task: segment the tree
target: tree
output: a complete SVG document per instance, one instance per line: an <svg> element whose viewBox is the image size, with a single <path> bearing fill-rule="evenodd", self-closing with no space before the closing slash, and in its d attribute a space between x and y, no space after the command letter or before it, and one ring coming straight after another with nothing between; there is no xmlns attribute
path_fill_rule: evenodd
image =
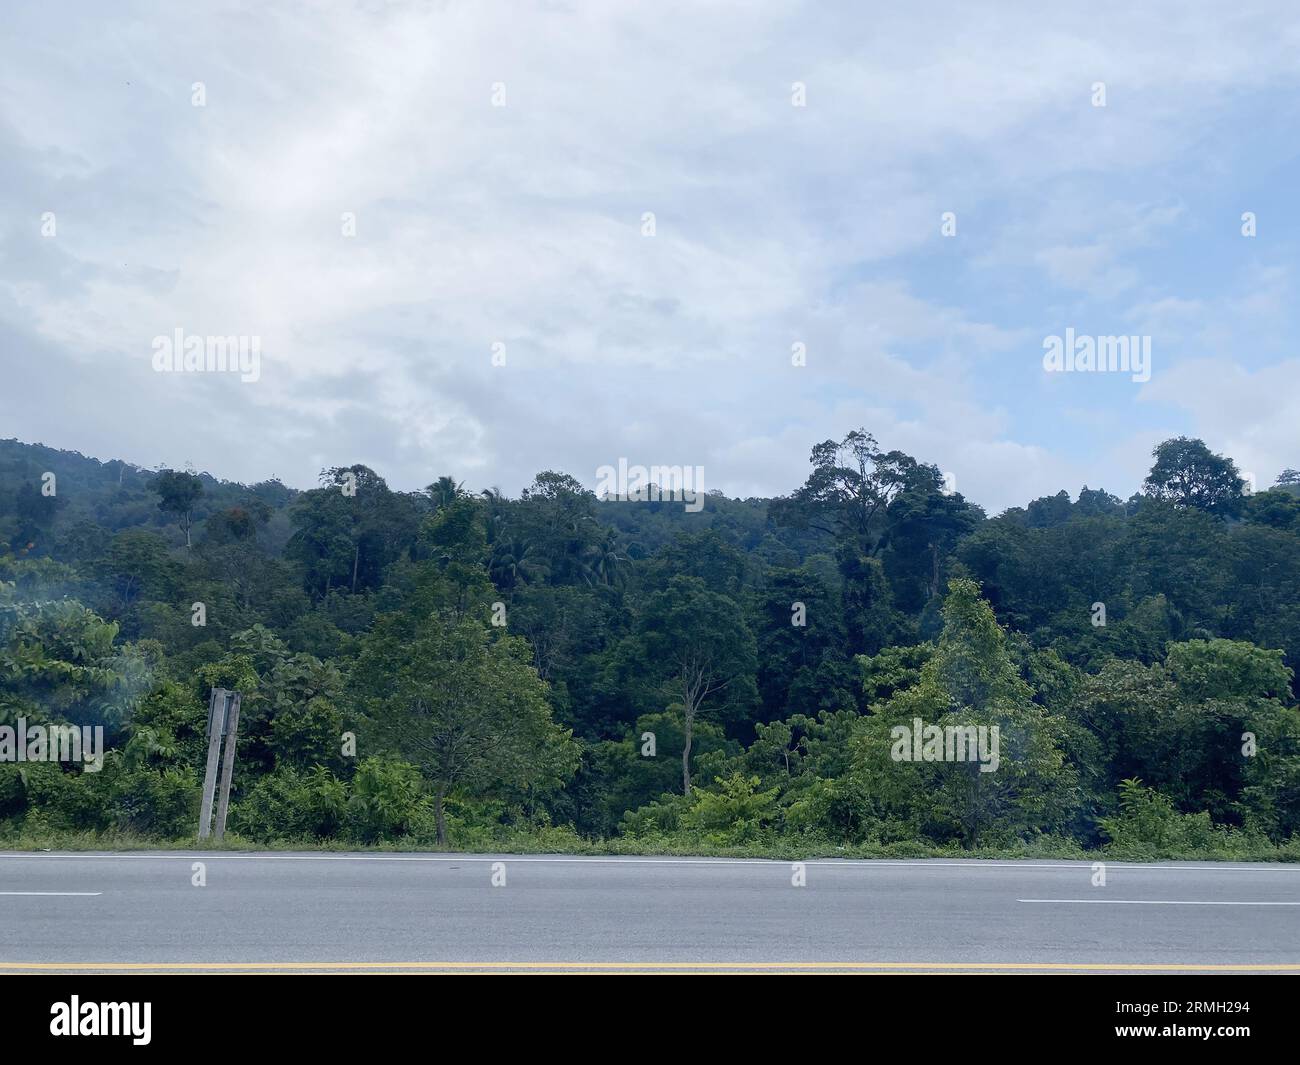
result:
<svg viewBox="0 0 1300 1065"><path fill-rule="evenodd" d="M1074 514L1082 517L1114 514L1123 510L1123 502L1117 497L1101 489L1095 490L1090 489L1085 485L1081 490L1074 506Z"/></svg>
<svg viewBox="0 0 1300 1065"><path fill-rule="evenodd" d="M455 793L478 797L559 786L572 775L577 763L577 748L569 731L553 723L545 685L531 665L531 653L522 639L506 636L493 641L484 626L468 618L455 621L435 616L424 618L411 632L408 620L394 614L380 619L366 638L353 682L378 742L415 765L433 786L438 843L447 844L445 801Z"/></svg>
<svg viewBox="0 0 1300 1065"><path fill-rule="evenodd" d="M259 530L270 521L271 508L261 500L253 499L245 503L221 510L207 519L204 535L204 544L224 545L254 540Z"/></svg>
<svg viewBox="0 0 1300 1065"><path fill-rule="evenodd" d="M682 716L684 727L682 758L683 793L691 794L691 752L696 716L705 711L743 713L753 705L757 696L754 683L756 665L755 642L735 601L710 589L698 578L678 575L669 582L668 587L648 597L639 619L636 637L644 653L643 666L658 682L660 689Z"/></svg>
<svg viewBox="0 0 1300 1065"><path fill-rule="evenodd" d="M676 574L699 578L712 590L734 598L740 597L746 574L746 560L742 553L730 544L715 530L709 529L699 533L681 533L642 564L642 583L648 587L663 587Z"/></svg>
<svg viewBox="0 0 1300 1065"><path fill-rule="evenodd" d="M1034 692L1018 672L1007 638L973 580L953 579L943 607L943 630L933 655L922 665L918 684L900 690L861 721L854 780L866 820L882 835L900 833L900 839L925 835L939 842L957 840L970 849L990 837L1006 842L1060 829L1069 817L1075 798L1075 774L1061 747L1066 724L1035 703ZM983 764L973 759L916 761L896 757L896 727L912 730L917 719L927 728L999 728L999 762Z"/></svg>
<svg viewBox="0 0 1300 1065"><path fill-rule="evenodd" d="M786 716L795 709L810 710L814 707L790 706L790 692L797 682L813 677L825 656L842 650L845 642L843 620L836 598L819 575L807 567L796 570L773 570L767 586L755 602L753 614L758 658L763 664L758 680L764 719L773 720ZM795 604L803 604L797 616Z"/></svg>
<svg viewBox="0 0 1300 1065"><path fill-rule="evenodd" d="M0 581L0 723L12 725L18 717L30 717L35 722L64 721L78 725L103 725L114 727L128 720L135 704L149 684L150 663L134 646L117 644L118 624L105 621L79 603L69 599L37 604L14 601L13 586Z"/></svg>
<svg viewBox="0 0 1300 1065"><path fill-rule="evenodd" d="M456 482L453 477L445 475L426 487L425 491L436 509L440 509L456 500L463 492L463 482Z"/></svg>
<svg viewBox="0 0 1300 1065"><path fill-rule="evenodd" d="M534 549L538 564L552 584L576 584L591 583L593 574L592 561L597 552L601 530L594 516L595 498L572 476L544 470L536 476L532 485L524 490L520 502L512 509L511 532Z"/></svg>
<svg viewBox="0 0 1300 1065"><path fill-rule="evenodd" d="M48 535L63 501L59 497L45 495L38 486L30 482L22 485L15 494L15 512L18 522L17 532L11 539L11 546L21 554L26 554L35 549L47 554L52 546Z"/></svg>
<svg viewBox="0 0 1300 1065"><path fill-rule="evenodd" d="M286 556L304 566L307 590L324 599L332 589L342 587L353 593L380 586L384 568L410 550L416 539L420 520L412 498L392 492L383 478L364 465L326 469L320 477L322 487L303 493L290 514L296 530L286 547Z"/></svg>
<svg viewBox="0 0 1300 1065"><path fill-rule="evenodd" d="M959 493L944 492L941 472L935 467L917 464L909 473L905 487L891 500L886 513L887 522L882 549L886 571L890 576L896 605L906 609L916 609L942 594L943 566L955 545L974 530L983 519L983 511L967 502ZM1052 510L1060 509L1060 496L1050 501ZM1068 495L1061 493L1067 513L1069 505ZM1030 504L1031 515L1036 504Z"/></svg>
<svg viewBox="0 0 1300 1065"><path fill-rule="evenodd" d="M1155 447L1152 454L1156 461L1144 483L1144 490L1153 497L1171 502L1180 507L1193 507L1216 514L1233 515L1239 512L1244 496L1245 483L1232 460L1212 453L1202 440L1181 436L1163 442Z"/></svg>
<svg viewBox="0 0 1300 1065"><path fill-rule="evenodd" d="M1252 495L1247 502L1245 516L1247 521L1260 525L1270 526L1281 529L1293 529L1300 528L1300 492L1294 493L1283 487L1275 487L1269 490Z"/></svg>
<svg viewBox="0 0 1300 1065"><path fill-rule="evenodd" d="M160 496L158 507L163 512L175 515L179 526L184 534L186 547L191 548L191 530L193 523L193 508L203 494L203 484L199 477L187 472L163 469L150 484L150 488Z"/></svg>
<svg viewBox="0 0 1300 1065"><path fill-rule="evenodd" d="M337 768L340 758L340 739L344 726L343 716L336 705L341 685L341 676L335 664L322 662L311 655L300 653L280 660L259 684L259 699L255 707L258 717L266 717L265 744L274 757L276 768L287 765L302 769L317 765Z"/></svg>
<svg viewBox="0 0 1300 1065"><path fill-rule="evenodd" d="M520 539L512 537L501 537L492 543L488 563L488 570L494 585L509 597L518 588L529 583L539 572L538 552L531 546Z"/></svg>
<svg viewBox="0 0 1300 1065"><path fill-rule="evenodd" d="M128 529L114 537L103 557L91 569L114 594L115 606L126 609L145 596L158 600L167 598L173 593L181 566L172 557L164 538L158 533L141 529Z"/></svg>
<svg viewBox="0 0 1300 1065"><path fill-rule="evenodd" d="M906 485L918 463L900 451L883 452L872 435L863 429L852 430L842 441L826 440L812 449L811 460L813 470L805 484L791 496L774 501L771 510L773 518L779 524L813 527L841 538L853 536L862 550L871 552L876 544L885 508Z"/></svg>
<svg viewBox="0 0 1300 1065"><path fill-rule="evenodd" d="M1247 823L1285 838L1300 822L1300 794L1293 789L1300 778L1300 718L1280 701L1289 691L1291 672L1283 663L1281 651L1269 651L1245 642L1216 639L1171 643L1164 663L1148 666L1112 659L1096 675L1086 675L1073 711L1100 744L1101 767L1092 769L1103 792L1114 792L1126 778L1141 778L1186 813L1207 812L1218 823ZM1252 735L1258 752L1243 753L1244 734Z"/></svg>
<svg viewBox="0 0 1300 1065"><path fill-rule="evenodd" d="M626 568L631 561L621 545L619 535L616 530L608 529L602 538L590 547L588 551L589 560L588 569L593 582L609 586L621 584L626 574Z"/></svg>

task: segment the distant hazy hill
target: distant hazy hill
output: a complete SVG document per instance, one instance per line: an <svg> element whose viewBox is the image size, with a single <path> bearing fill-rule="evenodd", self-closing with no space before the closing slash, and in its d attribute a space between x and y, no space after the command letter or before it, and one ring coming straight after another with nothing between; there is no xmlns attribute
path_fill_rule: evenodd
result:
<svg viewBox="0 0 1300 1065"><path fill-rule="evenodd" d="M46 473L55 474L56 519L48 531L57 539L81 522L91 522L113 533L132 528L147 528L159 532L175 545L182 543L173 520L158 510L158 497L147 487L157 472L115 459L104 461L69 451L7 439L0 441L0 540L8 543L20 508L19 493L39 491ZM818 534L786 531L779 542L766 533L768 499L734 500L712 492L702 513L688 513L681 502L600 502L597 517L624 535L636 556L648 556L674 539L687 525L692 533L713 529L728 542L746 551L763 549L765 553L792 561L829 547L829 541ZM191 471L202 480L205 490L195 510L196 531L201 535L202 522L217 512L257 498L271 508L272 516L263 536L266 547L277 555L291 533L287 509L302 493L274 479L249 486L216 478L205 472Z"/></svg>
<svg viewBox="0 0 1300 1065"><path fill-rule="evenodd" d="M0 441L0 523L13 520L18 511L20 493L40 490L48 473L53 473L56 518L51 530L56 534L68 531L79 522L92 522L112 532L139 527L151 528L173 539L177 537L174 522L158 510L158 497L147 488L157 473L120 460L103 461L71 451L6 439ZM273 480L250 487L217 479L208 474L195 472L203 482L204 492L195 511L199 522L216 512L256 497L276 511L283 511L298 493Z"/></svg>

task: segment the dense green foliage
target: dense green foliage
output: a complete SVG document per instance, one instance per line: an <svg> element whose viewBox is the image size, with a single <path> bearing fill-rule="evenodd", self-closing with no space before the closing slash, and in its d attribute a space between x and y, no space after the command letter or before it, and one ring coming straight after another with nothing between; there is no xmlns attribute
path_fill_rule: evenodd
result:
<svg viewBox="0 0 1300 1065"><path fill-rule="evenodd" d="M272 481L249 487L172 469L154 472L13 441L0 441L0 726L27 720L103 726L109 750L98 773L70 763L0 761L0 833L15 838L70 831L182 839L196 826L209 688L221 685L244 693L231 828L244 840L482 846L527 836L541 846L724 848L1032 848L1158 856L1300 854L1300 722L1294 669L1300 661L1300 476L1289 470L1273 489L1248 495L1233 462L1184 437L1160 445L1142 495L1124 501L1097 489L1046 497L992 518L946 487L938 470L858 432L813 448L810 478L786 498L737 500L713 492L698 514L671 500L599 500L568 475L544 471L517 500L441 477L420 493L399 493L366 466L324 470L318 488L298 493ZM917 758L896 738L914 725L1000 730L995 772L971 759Z"/></svg>

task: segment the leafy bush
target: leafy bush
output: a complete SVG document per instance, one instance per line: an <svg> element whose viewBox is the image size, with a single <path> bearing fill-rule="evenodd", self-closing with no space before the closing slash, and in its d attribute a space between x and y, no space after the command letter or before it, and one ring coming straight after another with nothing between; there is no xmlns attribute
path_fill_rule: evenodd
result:
<svg viewBox="0 0 1300 1065"><path fill-rule="evenodd" d="M119 830L168 838L178 838L195 834L200 800L200 784L192 772L181 768L135 768L115 773L110 786L111 815L114 826Z"/></svg>
<svg viewBox="0 0 1300 1065"><path fill-rule="evenodd" d="M752 841L771 828L778 815L776 799L777 788L759 792L760 777L735 773L729 777L718 782L714 790L696 789L691 794L692 803L681 819L682 828L702 832L708 841L723 845L741 844Z"/></svg>
<svg viewBox="0 0 1300 1065"><path fill-rule="evenodd" d="M231 826L240 834L259 841L305 837L326 838L334 835L341 829L347 810L348 786L320 766L304 772L286 766L264 776L231 809Z"/></svg>
<svg viewBox="0 0 1300 1065"><path fill-rule="evenodd" d="M1099 819L1099 825L1109 841L1106 848L1115 853L1147 858L1180 857L1190 853L1231 856L1246 853L1258 846L1258 842L1231 828L1215 825L1207 812L1179 814L1170 799L1155 790L1144 787L1140 779L1121 780L1119 787L1120 812L1118 816Z"/></svg>
<svg viewBox="0 0 1300 1065"><path fill-rule="evenodd" d="M20 767L28 819L38 810L42 822L55 829L103 831L113 823L110 792L112 779L117 770L116 759L105 758L104 768L98 773L72 772L57 763L42 762L26 763Z"/></svg>
<svg viewBox="0 0 1300 1065"><path fill-rule="evenodd" d="M361 762L352 783L352 793L347 805L346 828L352 837L364 842L395 838L407 834L427 835L433 823L433 808L425 790L425 784L415 766L392 757L370 757Z"/></svg>

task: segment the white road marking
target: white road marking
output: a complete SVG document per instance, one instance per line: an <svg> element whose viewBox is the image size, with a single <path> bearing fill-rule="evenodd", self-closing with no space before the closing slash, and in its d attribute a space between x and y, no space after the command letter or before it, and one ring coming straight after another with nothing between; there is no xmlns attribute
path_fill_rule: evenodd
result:
<svg viewBox="0 0 1300 1065"><path fill-rule="evenodd" d="M1021 903L1072 904L1152 905L1195 906L1300 906L1300 901L1211 901L1189 900L1137 900L1115 899L1016 899Z"/></svg>
<svg viewBox="0 0 1300 1065"><path fill-rule="evenodd" d="M103 892L74 892L52 891L47 892L37 891L0 891L0 896L69 896L90 897L99 896Z"/></svg>

